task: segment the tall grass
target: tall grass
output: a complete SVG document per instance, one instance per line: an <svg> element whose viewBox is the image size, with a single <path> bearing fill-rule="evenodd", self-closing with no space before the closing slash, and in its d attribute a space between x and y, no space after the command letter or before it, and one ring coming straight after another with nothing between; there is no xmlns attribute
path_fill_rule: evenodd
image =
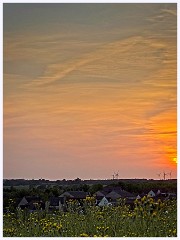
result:
<svg viewBox="0 0 180 240"><path fill-rule="evenodd" d="M144 198L135 201L135 206L132 211L121 199L117 206L111 206L101 207L95 206L95 202L92 197L88 197L84 200L82 205L79 205L77 201L69 201L68 203L67 212L58 211L51 213L41 210L30 212L27 210L22 210L18 209L13 213L8 213L4 214L3 231L5 237L59 237L107 237L173 237L177 237L177 204L176 200L170 200L162 202L159 199L156 203L152 198Z"/></svg>

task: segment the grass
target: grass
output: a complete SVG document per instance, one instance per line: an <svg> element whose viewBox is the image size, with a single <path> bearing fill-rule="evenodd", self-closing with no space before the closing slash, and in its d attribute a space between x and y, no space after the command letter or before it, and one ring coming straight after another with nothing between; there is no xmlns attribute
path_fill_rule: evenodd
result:
<svg viewBox="0 0 180 240"><path fill-rule="evenodd" d="M6 213L3 217L3 229L4 237L73 237L177 237L177 204L176 200L168 200L162 203L159 199L156 203L152 198L144 198L135 201L135 207L132 211L129 206L125 205L123 200L119 201L118 206L113 206L101 207L95 206L95 199L91 197L87 197L83 202L82 207L75 201L68 201L68 211L66 212L57 211L53 213L49 213L43 210L38 210L30 213L28 210L17 210L13 213Z"/></svg>

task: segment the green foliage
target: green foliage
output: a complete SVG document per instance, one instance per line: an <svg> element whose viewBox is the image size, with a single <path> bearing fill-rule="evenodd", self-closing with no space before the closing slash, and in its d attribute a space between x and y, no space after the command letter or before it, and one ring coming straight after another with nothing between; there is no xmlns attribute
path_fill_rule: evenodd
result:
<svg viewBox="0 0 180 240"><path fill-rule="evenodd" d="M159 189L161 189L162 192L172 192L176 193L177 191L177 182L175 181L165 181L161 180L159 181L147 181L143 182L123 181L119 181L119 182L112 185L116 186L120 186L123 189L130 192L138 194L143 192L144 191L149 191L153 189L157 190L156 191Z"/></svg>
<svg viewBox="0 0 180 240"><path fill-rule="evenodd" d="M4 237L107 237L105 236L114 237L177 237L177 204L176 200L170 200L163 202L159 200L155 203L153 199L144 197L142 200L135 200L135 207L132 211L129 206L125 205L123 200L120 200L117 206L113 206L101 207L95 206L95 199L92 197L87 197L83 202L82 206L75 200L68 202L67 212L58 211L54 213L46 213L48 212L38 210L32 213L26 210L17 209L14 213L6 213L3 217L3 231Z"/></svg>
<svg viewBox="0 0 180 240"><path fill-rule="evenodd" d="M103 189L103 185L101 184L95 184L91 186L89 190L90 193L93 194L98 191Z"/></svg>

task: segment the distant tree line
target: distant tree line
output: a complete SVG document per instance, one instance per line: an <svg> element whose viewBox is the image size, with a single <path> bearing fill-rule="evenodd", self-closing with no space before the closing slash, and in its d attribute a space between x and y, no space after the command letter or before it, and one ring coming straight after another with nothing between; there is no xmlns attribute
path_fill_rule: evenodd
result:
<svg viewBox="0 0 180 240"><path fill-rule="evenodd" d="M74 185L85 184L90 185L97 184L108 185L113 184L117 184L118 182L131 184L132 183L139 184L143 183L144 184L151 183L155 184L164 183L166 184L167 182L176 183L177 181L176 179L168 180L157 180L149 179L151 180L143 179L101 179L93 180L95 179L83 180L79 179L81 178L77 178L73 180L67 180L65 179L53 181L52 180L40 179L34 179L30 180L22 179L4 179L3 181L3 185L6 186L18 186L23 185L21 186L28 185L35 185L33 186L42 185L60 185L65 186L69 185L70 186L76 184Z"/></svg>
<svg viewBox="0 0 180 240"><path fill-rule="evenodd" d="M150 181L142 182L120 181L118 183L112 184L111 185L117 186L121 186L121 188L129 192L139 194L139 193L148 192L151 190L157 191L160 190L163 192L166 192L177 193L177 181L167 180L163 181L163 180L159 181Z"/></svg>

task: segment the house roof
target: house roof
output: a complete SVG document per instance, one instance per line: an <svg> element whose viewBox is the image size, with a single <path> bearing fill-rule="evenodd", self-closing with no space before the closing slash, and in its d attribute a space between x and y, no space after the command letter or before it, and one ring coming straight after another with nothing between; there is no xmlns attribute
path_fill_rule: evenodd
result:
<svg viewBox="0 0 180 240"><path fill-rule="evenodd" d="M110 193L106 194L106 197L109 197L111 195L115 197L117 195L116 199L117 198L119 197L126 198L131 197L135 197L135 195L124 190L120 189L114 189L116 190L112 190Z"/></svg>
<svg viewBox="0 0 180 240"><path fill-rule="evenodd" d="M141 199L141 196L139 195L137 195L136 199Z"/></svg>
<svg viewBox="0 0 180 240"><path fill-rule="evenodd" d="M94 194L98 197L104 197L105 196L103 192L99 191L98 191Z"/></svg>
<svg viewBox="0 0 180 240"><path fill-rule="evenodd" d="M85 197L89 194L87 192L79 191L67 191L69 192L65 192L59 196L62 197L66 197L64 196L71 198L78 199L82 199L87 198Z"/></svg>
<svg viewBox="0 0 180 240"><path fill-rule="evenodd" d="M112 191L106 195L106 198L116 199L121 197L121 195L114 191Z"/></svg>
<svg viewBox="0 0 180 240"><path fill-rule="evenodd" d="M147 196L150 197L154 197L156 195L154 191L153 192L152 190L148 192Z"/></svg>
<svg viewBox="0 0 180 240"><path fill-rule="evenodd" d="M42 202L40 198L41 197L35 196L24 196L21 200L18 205L18 207L29 207L31 209L35 209L35 205L33 204L40 203L42 204Z"/></svg>
<svg viewBox="0 0 180 240"><path fill-rule="evenodd" d="M122 188L119 186L107 186L102 189L104 190L99 191L105 195L111 192L112 191L119 192L117 191L122 191Z"/></svg>
<svg viewBox="0 0 180 240"><path fill-rule="evenodd" d="M109 202L108 201L106 197L103 197L101 201L99 202L98 206L107 206Z"/></svg>
<svg viewBox="0 0 180 240"><path fill-rule="evenodd" d="M122 196L120 197L127 197L125 198L131 197L135 197L135 195L127 191L123 190L119 191L116 192Z"/></svg>
<svg viewBox="0 0 180 240"><path fill-rule="evenodd" d="M122 197L125 198L131 197L135 197L135 195L122 189L121 187L117 186L107 186L103 188L103 190L96 192L96 196L99 197L104 197L102 196L110 197L110 196L114 197L114 199Z"/></svg>
<svg viewBox="0 0 180 240"><path fill-rule="evenodd" d="M19 203L18 206L21 206L29 204L28 203L27 199L24 197L23 197Z"/></svg>
<svg viewBox="0 0 180 240"><path fill-rule="evenodd" d="M19 206L25 205L31 202L32 201L40 201L40 198L37 196L24 196L20 201L18 205Z"/></svg>

